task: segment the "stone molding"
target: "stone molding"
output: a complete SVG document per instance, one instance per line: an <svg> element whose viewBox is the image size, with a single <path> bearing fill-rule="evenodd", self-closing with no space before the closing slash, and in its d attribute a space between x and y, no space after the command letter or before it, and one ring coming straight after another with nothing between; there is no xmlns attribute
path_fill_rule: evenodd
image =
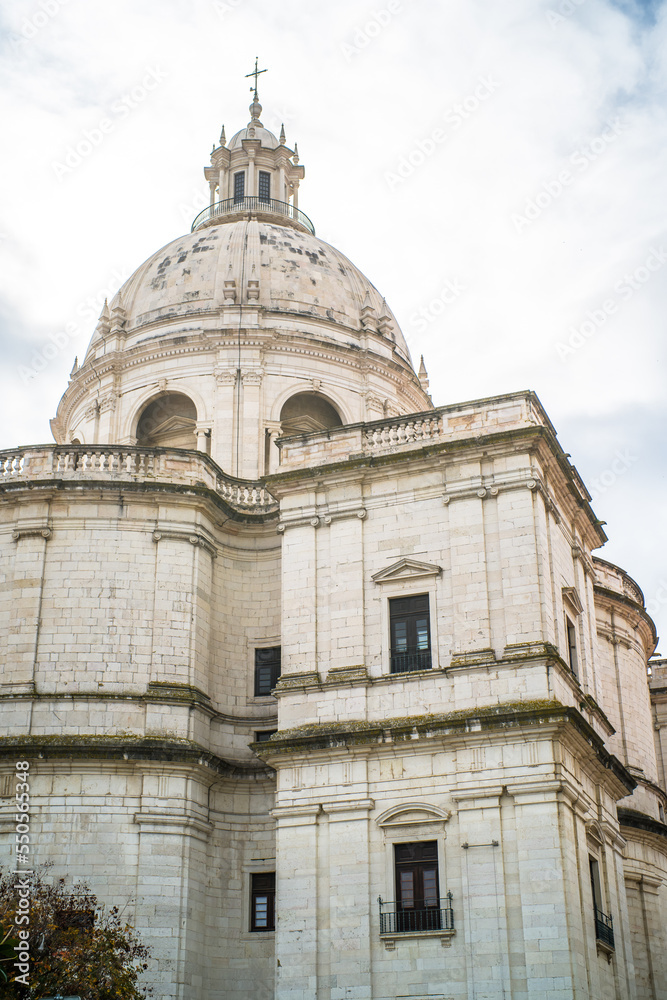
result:
<svg viewBox="0 0 667 1000"><path fill-rule="evenodd" d="M437 565L408 558L402 558L389 566L373 574L371 578L376 584L391 583L442 574L442 567Z"/></svg>
<svg viewBox="0 0 667 1000"><path fill-rule="evenodd" d="M214 829L214 825L197 817L159 812L143 811L134 815L133 822L139 827L139 835L148 834L162 837L172 835L189 836L207 843Z"/></svg>
<svg viewBox="0 0 667 1000"><path fill-rule="evenodd" d="M196 547L198 546L206 549L213 558L216 558L218 553L215 544L198 531L191 532L186 530L159 527L152 532L152 540L157 543L163 539L186 541Z"/></svg>
<svg viewBox="0 0 667 1000"><path fill-rule="evenodd" d="M346 519L357 518L363 521L367 516L367 510L362 507L355 506L349 509L327 510L325 513L317 512L293 518L283 519L279 522L276 529L278 533L283 533L287 528L300 527L307 525L317 528L323 525L329 526L332 522Z"/></svg>
<svg viewBox="0 0 667 1000"><path fill-rule="evenodd" d="M22 538L31 537L41 537L47 541L52 535L52 523L43 519L36 519L23 521L16 525L12 530L11 536L14 541L18 541Z"/></svg>

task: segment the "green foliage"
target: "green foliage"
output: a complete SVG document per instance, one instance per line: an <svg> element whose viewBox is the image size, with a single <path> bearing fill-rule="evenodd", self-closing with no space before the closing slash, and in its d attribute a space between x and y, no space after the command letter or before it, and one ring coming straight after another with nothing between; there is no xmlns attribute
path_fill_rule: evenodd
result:
<svg viewBox="0 0 667 1000"><path fill-rule="evenodd" d="M43 869L28 877L30 884L30 924L14 925L17 908L16 882L19 877L12 873L2 873L0 880L0 999L33 1000L57 996L77 996L84 1000L142 1000L150 991L138 985L139 975L147 968L148 950L140 941L132 927L123 921L118 907L105 908L85 883L67 884L64 878L51 881ZM14 966L20 928L29 930L30 971L28 976L29 986L16 982L17 971Z"/></svg>

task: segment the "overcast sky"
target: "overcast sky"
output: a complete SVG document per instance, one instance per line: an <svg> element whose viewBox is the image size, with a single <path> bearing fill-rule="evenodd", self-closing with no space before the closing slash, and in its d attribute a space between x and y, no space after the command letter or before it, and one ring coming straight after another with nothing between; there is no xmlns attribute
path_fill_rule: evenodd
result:
<svg viewBox="0 0 667 1000"><path fill-rule="evenodd" d="M76 0L32 0L5 5L2 15L3 198L0 219L2 354L0 448L51 440L49 425L76 355L83 356L102 303L157 248L184 233L208 197L202 170L225 122L228 137L248 122L249 80L256 53L269 71L259 79L264 125L277 131L284 121L289 145L297 141L306 173L299 200L321 237L344 251L387 297L408 340L415 363L423 352L436 405L529 388L537 392L590 490L611 541L596 554L621 565L640 583L660 631L667 636L666 386L667 246L667 2L620 0L337 0L336 4L310 0L119 0L105 5Z"/></svg>

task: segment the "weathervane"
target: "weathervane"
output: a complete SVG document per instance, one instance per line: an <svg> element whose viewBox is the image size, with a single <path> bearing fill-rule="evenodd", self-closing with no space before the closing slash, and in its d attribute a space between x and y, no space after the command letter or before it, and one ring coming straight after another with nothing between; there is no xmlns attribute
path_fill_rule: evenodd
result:
<svg viewBox="0 0 667 1000"><path fill-rule="evenodd" d="M250 89L251 91L254 89L254 100L257 101L258 99L257 84L257 79L260 74L266 72L268 69L258 70L258 58L256 55L255 66L254 71L249 74L245 74L246 78L253 77L255 78L254 88L251 85Z"/></svg>

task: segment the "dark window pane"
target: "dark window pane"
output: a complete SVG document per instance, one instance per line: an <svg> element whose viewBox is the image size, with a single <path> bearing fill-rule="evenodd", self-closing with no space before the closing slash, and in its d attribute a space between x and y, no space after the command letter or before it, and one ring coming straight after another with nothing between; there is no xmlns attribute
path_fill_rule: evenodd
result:
<svg viewBox="0 0 667 1000"><path fill-rule="evenodd" d="M281 672L281 647L270 647L255 650L255 696L268 696L275 687Z"/></svg>
<svg viewBox="0 0 667 1000"><path fill-rule="evenodd" d="M418 595L413 597L390 599L391 672L401 672L431 668L429 604L429 595Z"/></svg>
<svg viewBox="0 0 667 1000"><path fill-rule="evenodd" d="M267 731L255 731L255 742L264 742L269 740L278 730L269 730Z"/></svg>
<svg viewBox="0 0 667 1000"><path fill-rule="evenodd" d="M270 185L271 177L270 173L263 171L259 171L259 179L258 190L259 200L267 202L270 200Z"/></svg>
<svg viewBox="0 0 667 1000"><path fill-rule="evenodd" d="M239 172L234 175L234 202L236 203L242 201L244 197L245 180L245 176L243 172Z"/></svg>
<svg viewBox="0 0 667 1000"><path fill-rule="evenodd" d="M441 923L437 855L437 842L431 842L395 845L395 859L397 898L396 905L396 930L404 932L440 929Z"/></svg>
<svg viewBox="0 0 667 1000"><path fill-rule="evenodd" d="M566 625L568 648L568 657L569 665L573 673L577 676L578 668L577 652L576 629L572 621L566 616Z"/></svg>
<svg viewBox="0 0 667 1000"><path fill-rule="evenodd" d="M275 873L260 873L251 875L251 931L269 931L275 929Z"/></svg>

